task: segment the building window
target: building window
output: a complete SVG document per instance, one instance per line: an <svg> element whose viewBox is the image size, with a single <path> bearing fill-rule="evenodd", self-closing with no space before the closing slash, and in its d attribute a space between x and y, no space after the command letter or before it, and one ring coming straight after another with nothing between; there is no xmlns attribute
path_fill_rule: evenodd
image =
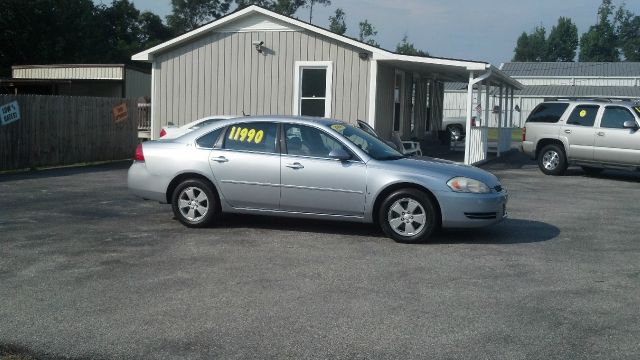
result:
<svg viewBox="0 0 640 360"><path fill-rule="evenodd" d="M321 61L319 62L296 62L295 86L294 115L325 117L331 117L332 63L328 61Z"/></svg>

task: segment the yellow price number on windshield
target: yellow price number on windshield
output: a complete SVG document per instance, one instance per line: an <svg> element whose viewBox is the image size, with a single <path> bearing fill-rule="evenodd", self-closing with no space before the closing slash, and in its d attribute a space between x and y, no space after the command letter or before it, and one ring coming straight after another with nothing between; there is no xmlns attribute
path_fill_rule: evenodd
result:
<svg viewBox="0 0 640 360"><path fill-rule="evenodd" d="M253 142L257 144L261 143L264 137L264 130L259 130L239 127L232 127L228 137L229 140L244 142Z"/></svg>
<svg viewBox="0 0 640 360"><path fill-rule="evenodd" d="M580 117L586 117L587 113L587 111L585 110L581 110L579 114Z"/></svg>

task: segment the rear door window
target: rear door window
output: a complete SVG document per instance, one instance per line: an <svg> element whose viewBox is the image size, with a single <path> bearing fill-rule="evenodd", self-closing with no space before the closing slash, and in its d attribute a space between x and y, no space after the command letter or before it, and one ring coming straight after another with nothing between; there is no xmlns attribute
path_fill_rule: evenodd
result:
<svg viewBox="0 0 640 360"><path fill-rule="evenodd" d="M544 123L557 123L560 119L568 107L568 103L542 103L537 106L531 113L528 118L526 122L535 123L535 122Z"/></svg>
<svg viewBox="0 0 640 360"><path fill-rule="evenodd" d="M567 122L568 125L574 125L592 127L594 124L600 106L596 105L579 105L574 108Z"/></svg>
<svg viewBox="0 0 640 360"><path fill-rule="evenodd" d="M224 139L223 149L242 151L248 151L270 153L277 153L276 140L278 127L276 123L260 122L254 122L252 123L241 123L229 126Z"/></svg>

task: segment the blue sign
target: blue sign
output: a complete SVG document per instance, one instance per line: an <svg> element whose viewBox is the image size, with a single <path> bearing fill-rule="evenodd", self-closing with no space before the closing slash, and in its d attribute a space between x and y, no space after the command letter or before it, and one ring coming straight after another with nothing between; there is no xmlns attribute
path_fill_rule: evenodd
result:
<svg viewBox="0 0 640 360"><path fill-rule="evenodd" d="M20 120L20 112L18 103L19 102L16 101L0 106L0 121L1 125L6 125L13 122Z"/></svg>

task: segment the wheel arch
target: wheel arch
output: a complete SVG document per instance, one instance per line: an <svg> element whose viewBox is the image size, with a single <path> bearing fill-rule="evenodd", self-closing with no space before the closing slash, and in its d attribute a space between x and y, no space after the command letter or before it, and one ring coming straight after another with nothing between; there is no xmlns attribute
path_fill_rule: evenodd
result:
<svg viewBox="0 0 640 360"><path fill-rule="evenodd" d="M172 179L167 188L166 195L167 204L171 204L172 197L173 193L178 185L184 181L190 179L197 179L202 181L206 183L210 186L216 197L218 207L222 206L221 205L221 200L220 195L216 186L210 179L203 175L198 173L192 172L188 172L179 174Z"/></svg>
<svg viewBox="0 0 640 360"><path fill-rule="evenodd" d="M565 153L565 158L567 155L567 149L564 143L559 139L548 138L544 138L544 139L539 140L536 146L535 155L534 159L538 159L540 155L541 150L546 146L554 144L560 146Z"/></svg>
<svg viewBox="0 0 640 360"><path fill-rule="evenodd" d="M434 205L437 212L436 218L438 221L437 227L440 227L442 223L442 211L438 200L432 191L425 187L421 185L415 183L407 182L400 182L398 183L390 184L378 193L374 202L371 215L374 223L378 223L378 213L383 202L385 198L395 191L409 188L418 190L426 194L432 201Z"/></svg>

